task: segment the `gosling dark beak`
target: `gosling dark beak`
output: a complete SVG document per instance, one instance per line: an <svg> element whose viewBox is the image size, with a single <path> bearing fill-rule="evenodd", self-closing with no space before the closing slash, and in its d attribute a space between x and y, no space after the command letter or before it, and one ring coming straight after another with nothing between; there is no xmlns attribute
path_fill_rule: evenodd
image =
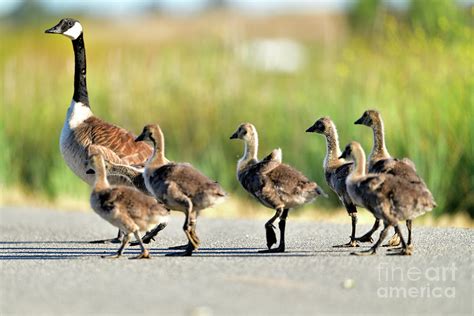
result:
<svg viewBox="0 0 474 316"><path fill-rule="evenodd" d="M134 140L135 142L144 141L144 136L145 135L141 134Z"/></svg>
<svg viewBox="0 0 474 316"><path fill-rule="evenodd" d="M316 127L317 126L313 125L312 126L306 129L307 134L308 133L311 133L316 132Z"/></svg>
<svg viewBox="0 0 474 316"><path fill-rule="evenodd" d="M357 125L362 125L363 123L363 117L360 118L353 123Z"/></svg>
<svg viewBox="0 0 474 316"><path fill-rule="evenodd" d="M95 171L92 169L88 169L86 172L86 174L95 174Z"/></svg>
<svg viewBox="0 0 474 316"><path fill-rule="evenodd" d="M45 30L45 33L54 34L62 34L61 27L60 29L60 24L57 24L57 25L49 29Z"/></svg>
<svg viewBox="0 0 474 316"><path fill-rule="evenodd" d="M237 139L238 137L238 133L237 132L233 133L230 137L230 139Z"/></svg>

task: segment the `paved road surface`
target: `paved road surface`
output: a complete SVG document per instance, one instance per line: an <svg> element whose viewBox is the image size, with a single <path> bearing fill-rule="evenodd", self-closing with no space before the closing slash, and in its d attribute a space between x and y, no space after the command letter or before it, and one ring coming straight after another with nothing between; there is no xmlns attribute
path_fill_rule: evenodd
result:
<svg viewBox="0 0 474 316"><path fill-rule="evenodd" d="M473 229L418 228L414 225L415 254L410 257L388 256L384 248L372 257L349 256L351 250L332 248L333 244L347 241L350 225L340 225L317 222L302 222L289 220L287 227L287 252L283 254L260 255L255 252L264 246L263 220L199 219L198 228L202 242L202 249L193 257L165 257L169 247L186 241L181 230L182 216L174 216L171 223L151 246L152 260L130 260L126 258L139 252L138 246L125 251L127 257L115 260L101 259L101 255L115 252L117 245L89 245L88 240L114 236L116 230L93 213L56 211L20 208L0 208L0 314L56 315L60 314L77 315L94 314L207 315L372 314L472 314Z"/></svg>

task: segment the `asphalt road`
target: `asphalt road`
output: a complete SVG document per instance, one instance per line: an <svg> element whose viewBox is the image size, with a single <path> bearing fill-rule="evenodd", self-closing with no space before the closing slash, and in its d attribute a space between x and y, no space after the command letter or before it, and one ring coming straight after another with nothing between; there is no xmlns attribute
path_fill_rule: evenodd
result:
<svg viewBox="0 0 474 316"><path fill-rule="evenodd" d="M258 254L265 244L263 221L200 218L197 225L203 247L192 257L165 257L168 247L186 242L181 229L183 216L173 216L171 223L150 246L152 260L128 260L127 256L139 254L139 247L129 248L122 259L102 259L101 255L113 253L119 246L90 244L88 240L115 236L115 229L92 212L64 212L47 210L0 207L0 315L92 315L96 314L159 315L258 315L373 314L382 315L417 314L436 315L461 314L472 315L473 229L417 227L414 223L415 252L412 257L388 256L385 247L372 257L350 256L351 249L332 248L332 245L347 241L351 224L341 225L318 222L291 221L291 213L287 226L287 252L283 254ZM362 226L360 232L370 227Z"/></svg>

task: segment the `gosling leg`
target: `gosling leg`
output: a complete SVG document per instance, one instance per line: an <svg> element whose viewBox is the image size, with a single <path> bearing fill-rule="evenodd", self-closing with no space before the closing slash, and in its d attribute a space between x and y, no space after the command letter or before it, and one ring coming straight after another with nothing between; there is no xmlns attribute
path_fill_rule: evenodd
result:
<svg viewBox="0 0 474 316"><path fill-rule="evenodd" d="M122 240L122 243L118 251L115 255L103 256L101 257L104 258L111 259L115 259L121 257L123 254L124 250L130 239L130 234L125 234Z"/></svg>
<svg viewBox="0 0 474 316"><path fill-rule="evenodd" d="M184 251L185 252L170 253L165 256L191 256L193 251L199 247L200 242L196 235L192 233L193 227L196 223L196 219L197 215L193 209L193 205L191 200L187 197L183 197L183 202L185 202L187 206L187 210L185 213L186 218L183 226L183 230L188 238L188 244Z"/></svg>
<svg viewBox="0 0 474 316"><path fill-rule="evenodd" d="M384 223L384 227L380 234L380 236L376 243L368 250L359 252L352 252L351 255L364 256L372 255L376 254L376 251L377 249L386 237L388 230L390 226L388 223Z"/></svg>
<svg viewBox="0 0 474 316"><path fill-rule="evenodd" d="M135 257L128 258L131 259L149 259L150 257L149 251L145 248L144 244L140 236L138 231L135 231L134 233L135 237L139 243L140 246L142 251L141 254Z"/></svg>
<svg viewBox="0 0 474 316"><path fill-rule="evenodd" d="M396 232L397 232L400 237L400 239L402 247L400 252L396 253L392 253L392 255L412 255L413 251L413 247L411 247L405 243L405 241L403 237L400 229L398 225L394 227Z"/></svg>
<svg viewBox="0 0 474 316"><path fill-rule="evenodd" d="M155 241L155 238L157 234L167 226L167 223L161 223L158 225L153 229L149 232L148 231L142 239L141 237L142 242L145 244L149 244L152 240ZM139 245L139 241L137 238L137 241L132 242L131 241L130 246L135 246Z"/></svg>
<svg viewBox="0 0 474 316"><path fill-rule="evenodd" d="M378 229L380 225L380 220L376 218L372 228L365 234L362 236L358 238L356 238L357 241L362 242L373 242L372 234Z"/></svg>
<svg viewBox="0 0 474 316"><path fill-rule="evenodd" d="M258 251L261 253L280 253L285 251L285 238L286 220L288 216L289 209L283 209L280 216L279 226L280 234L280 243L278 247L276 248L266 250Z"/></svg>
<svg viewBox="0 0 474 316"><path fill-rule="evenodd" d="M282 209L278 208L280 209L277 209L273 217L268 220L265 225L266 237L267 245L268 249L271 249L272 245L276 243L277 242L275 230L275 226L273 224L276 219L281 215L282 211Z"/></svg>
<svg viewBox="0 0 474 316"><path fill-rule="evenodd" d="M357 219L357 210L355 210L355 206L351 205L354 207L349 207L347 208L350 216L351 216L352 229L351 233L350 240L347 244L338 245L332 246L336 248L347 247L359 247L359 245L355 236L356 231Z"/></svg>

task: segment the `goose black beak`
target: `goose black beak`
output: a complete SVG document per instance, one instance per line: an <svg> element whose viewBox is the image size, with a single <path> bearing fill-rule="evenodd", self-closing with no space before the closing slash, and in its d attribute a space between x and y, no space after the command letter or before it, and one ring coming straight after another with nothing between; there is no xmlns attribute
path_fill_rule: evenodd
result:
<svg viewBox="0 0 474 316"><path fill-rule="evenodd" d="M46 30L45 29L45 33L54 34L62 34L61 28L59 23L58 25L55 26Z"/></svg>
<svg viewBox="0 0 474 316"><path fill-rule="evenodd" d="M311 133L316 132L317 129L315 125L312 125L312 126L306 129L307 134L308 133Z"/></svg>
<svg viewBox="0 0 474 316"><path fill-rule="evenodd" d="M95 171L92 169L88 169L86 172L86 174L95 174Z"/></svg>
<svg viewBox="0 0 474 316"><path fill-rule="evenodd" d="M237 132L233 133L230 137L230 139L237 139L238 137L238 133Z"/></svg>
<svg viewBox="0 0 474 316"><path fill-rule="evenodd" d="M360 118L353 123L357 125L362 125L363 123L363 117Z"/></svg>
<svg viewBox="0 0 474 316"><path fill-rule="evenodd" d="M144 141L144 136L145 135L141 134L134 140L135 142Z"/></svg>

